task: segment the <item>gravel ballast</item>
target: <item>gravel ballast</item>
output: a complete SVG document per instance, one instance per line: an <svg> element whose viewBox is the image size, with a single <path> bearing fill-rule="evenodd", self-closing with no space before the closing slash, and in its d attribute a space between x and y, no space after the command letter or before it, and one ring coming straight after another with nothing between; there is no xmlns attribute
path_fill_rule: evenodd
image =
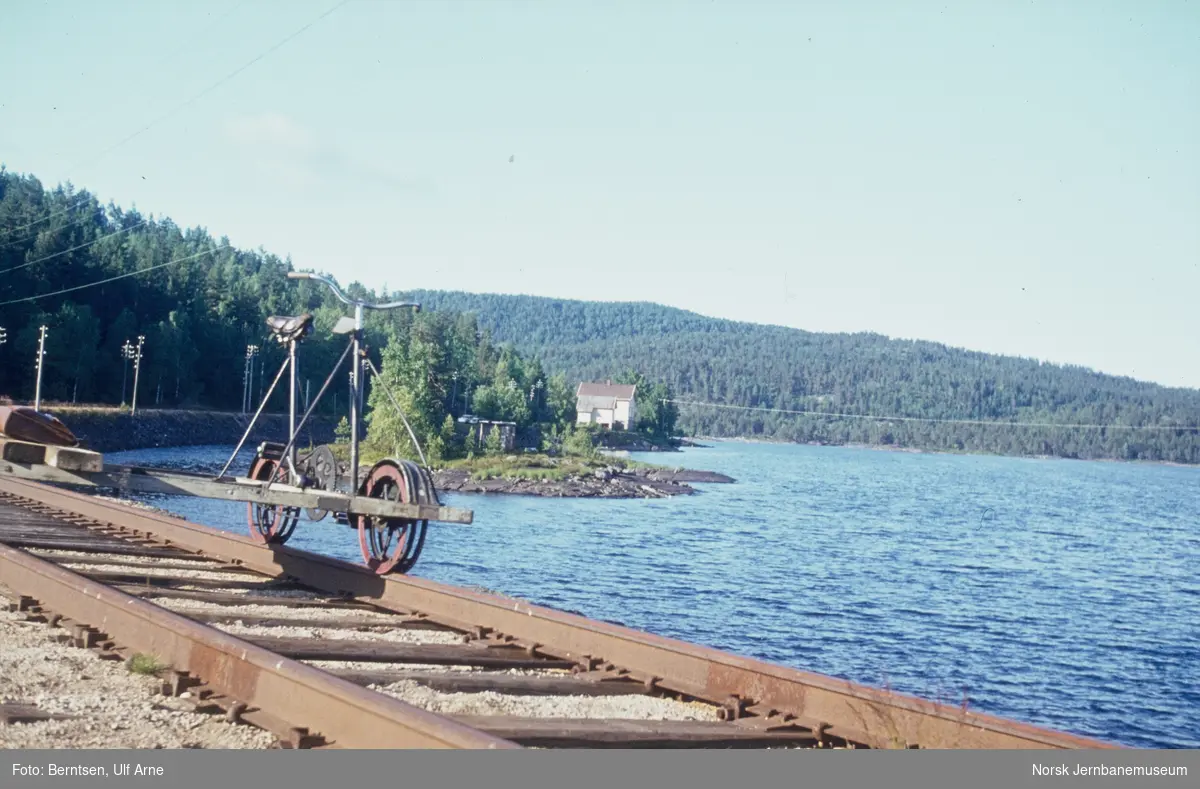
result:
<svg viewBox="0 0 1200 789"><path fill-rule="evenodd" d="M208 571L221 572L218 565L212 561L187 559L182 557L167 559L151 556L125 555L111 554L100 552L86 552L67 550L36 548L26 548L25 551L40 558L55 562L69 562L73 559L92 560L111 557L114 562L120 565L153 567L158 564L166 562L176 565L184 565L199 571Z"/></svg>
<svg viewBox="0 0 1200 789"><path fill-rule="evenodd" d="M208 569L186 569L162 568L149 564L139 565L135 567L116 565L80 564L59 560L60 566L80 574L105 573L114 573L152 577L221 581L242 582L249 580L257 580L252 576L224 572ZM270 579L264 578L260 579L265 582Z"/></svg>
<svg viewBox="0 0 1200 789"><path fill-rule="evenodd" d="M328 628L280 626L246 625L241 623L218 623L211 626L237 637L270 637L334 641L338 640L371 641L412 644L429 644L434 645L463 644L463 636L457 633L436 631L400 629L375 629L368 631Z"/></svg>
<svg viewBox="0 0 1200 789"><path fill-rule="evenodd" d="M404 680L385 686L369 686L376 690L432 712L449 715L493 715L547 718L603 718L686 721L717 721L717 708L704 703L690 703L643 695L593 696L563 696L547 697L503 694L492 691L476 693L442 693L409 680Z"/></svg>
<svg viewBox="0 0 1200 789"><path fill-rule="evenodd" d="M250 726L226 723L222 717L193 713L188 699L160 696L160 679L130 672L122 662L102 660L93 652L56 643L53 636L62 633L44 625L24 621L23 615L0 610L0 701L28 703L45 712L80 716L72 719L0 725L0 748L153 748L264 749L276 739L271 734ZM0 592L0 608L12 601Z"/></svg>
<svg viewBox="0 0 1200 789"><path fill-rule="evenodd" d="M154 601L158 605L185 615L197 613L207 613L227 615L235 617L239 614L250 616L269 616L280 620L299 619L328 620L332 622L353 621L359 622L362 626L379 627L399 622L405 619L402 615L351 609L331 609L315 607L296 608L292 607L254 604L242 605L230 605L183 598L161 598Z"/></svg>

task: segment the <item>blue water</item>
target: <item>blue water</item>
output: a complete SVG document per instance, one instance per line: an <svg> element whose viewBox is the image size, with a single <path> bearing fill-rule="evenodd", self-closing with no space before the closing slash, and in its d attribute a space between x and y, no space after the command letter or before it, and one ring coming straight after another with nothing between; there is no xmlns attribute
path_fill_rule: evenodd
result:
<svg viewBox="0 0 1200 789"><path fill-rule="evenodd" d="M635 458L727 473L739 481L733 485L703 485L698 495L667 500L583 500L445 494L445 503L475 510L474 526L434 525L414 575L484 589L781 664L912 694L981 711L1137 747L1200 747L1200 469L1130 464L901 453L858 449L717 442L711 447ZM245 534L245 505L199 499L144 499L202 523ZM110 456L113 461L219 470L231 447L136 451ZM356 533L327 521L317 524L302 521L292 545L359 562Z"/></svg>

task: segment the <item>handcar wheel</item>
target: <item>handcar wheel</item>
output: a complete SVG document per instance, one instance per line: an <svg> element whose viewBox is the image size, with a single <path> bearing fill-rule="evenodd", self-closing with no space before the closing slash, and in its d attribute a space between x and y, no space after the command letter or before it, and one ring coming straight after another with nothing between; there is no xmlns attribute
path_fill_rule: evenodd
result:
<svg viewBox="0 0 1200 789"><path fill-rule="evenodd" d="M414 566L423 547L428 521L403 518L384 518L357 514L351 516L358 530L360 547L364 562L375 574L405 573ZM404 503L436 503L436 496L427 473L411 462L386 460L374 465L358 494L366 497Z"/></svg>
<svg viewBox="0 0 1200 789"><path fill-rule="evenodd" d="M299 508L253 503L247 503L247 511L250 535L257 541L264 544L285 544L293 534L299 518ZM268 458L258 457L252 466L250 474L251 479L262 481L282 481L282 470L277 462Z"/></svg>

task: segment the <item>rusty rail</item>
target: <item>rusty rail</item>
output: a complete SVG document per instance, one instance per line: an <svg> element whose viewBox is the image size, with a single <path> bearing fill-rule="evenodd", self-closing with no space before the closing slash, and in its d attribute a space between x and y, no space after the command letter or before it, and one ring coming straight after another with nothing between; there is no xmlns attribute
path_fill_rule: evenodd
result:
<svg viewBox="0 0 1200 789"><path fill-rule="evenodd" d="M477 633L480 640L526 647L531 653L570 660L595 679L634 679L659 688L726 706L726 718L762 731L801 725L819 734L882 748L1090 749L1115 747L1107 743L746 658L497 596L469 591L422 579L402 576L378 577L350 563L285 547L267 547L218 530L37 484L0 478L0 490L103 521L116 522L169 543L277 577L290 577L328 593L356 597L388 610L425 616L433 621ZM433 718L410 718L414 726L433 725Z"/></svg>
<svg viewBox="0 0 1200 789"><path fill-rule="evenodd" d="M159 655L179 671L201 677L208 687L245 705L243 716L249 719L257 712L272 723L263 726L284 737L298 730L305 737L310 733L296 724L310 719L313 709L320 709L321 731L312 733L341 748L461 748L488 749L517 747L511 743L358 686L216 630L208 628L162 608L84 578L24 552L0 544L0 580L62 616L100 631L94 638L114 640L128 648Z"/></svg>

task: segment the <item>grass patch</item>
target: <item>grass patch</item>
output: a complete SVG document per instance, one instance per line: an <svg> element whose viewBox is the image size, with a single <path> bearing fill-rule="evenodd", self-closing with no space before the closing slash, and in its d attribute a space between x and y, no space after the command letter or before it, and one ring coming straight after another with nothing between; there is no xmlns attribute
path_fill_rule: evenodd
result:
<svg viewBox="0 0 1200 789"><path fill-rule="evenodd" d="M562 481L574 477L592 475L598 468L613 467L626 470L641 469L665 469L666 467L598 453L595 457L565 456L550 456L542 453L532 454L524 452L497 456L478 455L473 457L443 460L432 464L435 469L466 471L474 482L494 479L548 481ZM366 444L360 446L360 468L365 470L376 462L390 456L386 451ZM344 462L349 461L349 446L345 444L332 444L331 448L336 458Z"/></svg>
<svg viewBox="0 0 1200 789"><path fill-rule="evenodd" d="M167 665L162 663L154 656L140 653L131 656L126 665L130 673L148 676L153 676L157 675L168 667Z"/></svg>
<svg viewBox="0 0 1200 789"><path fill-rule="evenodd" d="M552 457L542 454L521 454L495 457L479 457L447 461L442 464L442 468L465 471L476 481L492 479L560 481L575 477L592 475L598 469L613 467L621 469L657 468L649 464L640 463L617 457L604 457L586 458L569 456L561 457Z"/></svg>

